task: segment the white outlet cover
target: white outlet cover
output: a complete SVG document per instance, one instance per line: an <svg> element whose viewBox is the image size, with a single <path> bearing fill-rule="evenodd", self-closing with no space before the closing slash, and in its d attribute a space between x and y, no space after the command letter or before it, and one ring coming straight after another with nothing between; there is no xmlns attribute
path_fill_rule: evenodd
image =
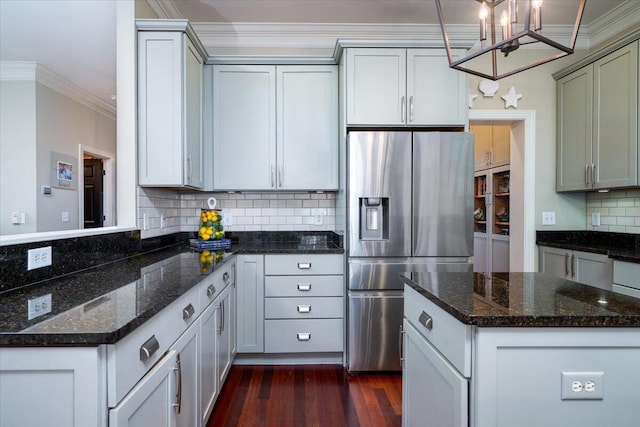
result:
<svg viewBox="0 0 640 427"><path fill-rule="evenodd" d="M51 293L44 295L27 300L28 306L28 320L30 320L43 315L51 312L52 308L52 294Z"/></svg>
<svg viewBox="0 0 640 427"><path fill-rule="evenodd" d="M555 212L542 212L542 225L554 225L556 224L555 217Z"/></svg>
<svg viewBox="0 0 640 427"><path fill-rule="evenodd" d="M600 226L601 222L600 221L600 213L598 212L592 212L592 226Z"/></svg>
<svg viewBox="0 0 640 427"><path fill-rule="evenodd" d="M599 371L593 372L561 372L561 400L604 400L604 372Z"/></svg>
<svg viewBox="0 0 640 427"><path fill-rule="evenodd" d="M48 266L52 265L52 250L51 246L47 246L49 247L44 247L33 249L28 250L27 270L31 270Z"/></svg>

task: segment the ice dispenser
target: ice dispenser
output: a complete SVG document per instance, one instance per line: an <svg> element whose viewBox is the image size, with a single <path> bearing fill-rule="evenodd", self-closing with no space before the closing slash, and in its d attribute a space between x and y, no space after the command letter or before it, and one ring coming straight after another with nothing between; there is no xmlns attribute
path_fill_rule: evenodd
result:
<svg viewBox="0 0 640 427"><path fill-rule="evenodd" d="M388 214L389 198L385 197L368 197L364 198L360 198L360 240L379 240L388 239L388 233L389 225Z"/></svg>

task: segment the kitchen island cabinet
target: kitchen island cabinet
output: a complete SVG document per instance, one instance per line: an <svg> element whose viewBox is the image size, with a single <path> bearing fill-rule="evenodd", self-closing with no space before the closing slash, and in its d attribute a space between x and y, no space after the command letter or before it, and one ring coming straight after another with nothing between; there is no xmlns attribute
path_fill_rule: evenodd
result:
<svg viewBox="0 0 640 427"><path fill-rule="evenodd" d="M404 425L470 426L475 427L492 425L545 426L581 425L593 427L607 425L629 427L637 425L637 404L640 392L635 386L640 377L636 364L640 353L640 299L535 273L435 273L407 273L401 278L405 283L405 319L404 352L408 362L403 369L403 379L409 379L403 389ZM436 403L428 398L437 399L437 411L422 411ZM412 415L421 417L418 422L412 422ZM427 378L436 379L437 388ZM410 381L419 377L426 381Z"/></svg>
<svg viewBox="0 0 640 427"><path fill-rule="evenodd" d="M259 66L215 65L213 72L213 184L215 190L338 190L338 90L337 67L328 65L304 66Z"/></svg>
<svg viewBox="0 0 640 427"><path fill-rule="evenodd" d="M557 191L593 190L635 186L639 185L638 178L638 60L639 45L637 40L598 59L594 62L559 78L557 84L557 136Z"/></svg>
<svg viewBox="0 0 640 427"><path fill-rule="evenodd" d="M347 48L345 53L347 121L347 125L402 126L431 125L436 126L465 126L467 116L466 79L463 73L457 73L449 68L445 49L363 48Z"/></svg>

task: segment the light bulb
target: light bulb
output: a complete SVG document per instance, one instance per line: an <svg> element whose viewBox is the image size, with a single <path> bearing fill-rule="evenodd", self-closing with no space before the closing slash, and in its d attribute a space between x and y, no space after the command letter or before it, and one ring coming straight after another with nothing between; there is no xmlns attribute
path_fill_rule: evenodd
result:
<svg viewBox="0 0 640 427"><path fill-rule="evenodd" d="M483 2L480 8L479 14L479 18L482 20L486 20L489 14L489 10L487 4L486 6L486 2ZM538 0L540 1L542 0Z"/></svg>
<svg viewBox="0 0 640 427"><path fill-rule="evenodd" d="M501 15L500 22L503 27L507 26L509 22L509 18L507 12L505 11L503 11Z"/></svg>
<svg viewBox="0 0 640 427"><path fill-rule="evenodd" d="M532 0L532 7L535 9L540 9L542 7L543 1L544 0Z"/></svg>

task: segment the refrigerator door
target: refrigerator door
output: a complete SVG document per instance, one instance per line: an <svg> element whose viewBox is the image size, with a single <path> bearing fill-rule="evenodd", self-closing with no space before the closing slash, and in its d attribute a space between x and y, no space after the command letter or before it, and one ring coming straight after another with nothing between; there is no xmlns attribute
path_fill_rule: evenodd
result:
<svg viewBox="0 0 640 427"><path fill-rule="evenodd" d="M348 140L348 190L349 256L380 257L410 257L411 247L410 237L411 233L411 138L411 132L350 132Z"/></svg>
<svg viewBox="0 0 640 427"><path fill-rule="evenodd" d="M350 292L348 296L349 311L348 330L348 371L401 371L400 354L400 329L403 317L403 291L367 292Z"/></svg>
<svg viewBox="0 0 640 427"><path fill-rule="evenodd" d="M413 256L465 257L473 256L473 193L474 155L473 135L469 133L447 132L418 132L414 134L413 155L413 203L412 226L413 230L412 245Z"/></svg>

